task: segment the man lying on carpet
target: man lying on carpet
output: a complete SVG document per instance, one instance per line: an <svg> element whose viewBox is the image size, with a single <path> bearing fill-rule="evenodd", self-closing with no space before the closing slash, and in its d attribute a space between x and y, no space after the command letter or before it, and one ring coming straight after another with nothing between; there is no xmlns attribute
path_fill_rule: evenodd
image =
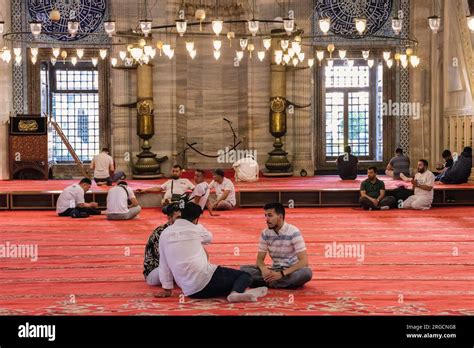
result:
<svg viewBox="0 0 474 348"><path fill-rule="evenodd" d="M251 276L247 273L233 269L219 266L209 263L207 253L203 246L204 243L210 243L213 235L197 222L202 212L201 206L189 201L181 211L181 218L176 220L174 224L165 229L161 234L159 246L160 259L159 266L159 273L163 291L156 297L171 297L174 279L185 295L197 299L210 298L226 296L229 302L256 302L258 297L265 296L268 288L262 287L246 290L252 282Z"/></svg>
<svg viewBox="0 0 474 348"><path fill-rule="evenodd" d="M170 226L181 216L181 212L178 204L170 204L163 207L163 213L167 216L168 220L165 224L161 225L154 230L150 236L147 243L145 248L144 269L143 273L146 281L148 285L157 286L161 285L159 277L159 261L160 257L159 248L159 239L161 234L166 228Z"/></svg>
<svg viewBox="0 0 474 348"><path fill-rule="evenodd" d="M95 202L85 203L84 195L90 188L92 183L90 179L84 177L78 184L74 184L67 187L63 190L58 199L56 205L56 210L59 216L70 216L74 218L86 218L92 215L100 215L101 211L97 210L98 204Z"/></svg>
<svg viewBox="0 0 474 348"><path fill-rule="evenodd" d="M303 285L312 279L312 271L308 266L308 262L306 248L304 240L298 228L285 222L285 209L281 203L269 203L264 206L266 220L268 228L263 231L260 238L259 249L256 266L242 266L241 271L251 274L253 281L250 287L257 287L265 285L271 288L286 288L295 289ZM265 266L265 258L268 251L273 262L271 267Z"/></svg>

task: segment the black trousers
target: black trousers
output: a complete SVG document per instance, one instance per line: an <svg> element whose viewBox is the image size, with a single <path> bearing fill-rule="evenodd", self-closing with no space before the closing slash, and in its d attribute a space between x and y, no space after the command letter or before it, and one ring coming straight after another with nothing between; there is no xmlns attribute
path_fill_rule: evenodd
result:
<svg viewBox="0 0 474 348"><path fill-rule="evenodd" d="M206 298L211 298L227 296L232 292L242 293L249 287L252 282L252 278L248 273L230 268L218 266L213 275L210 281L205 288L198 292L189 296L191 298L201 299Z"/></svg>
<svg viewBox="0 0 474 348"><path fill-rule="evenodd" d="M388 206L392 208L396 207L396 198L392 196L386 196L380 201L378 206L377 206L371 201L367 198L365 197L361 197L359 201L359 202L361 206L364 210L374 209L376 210L383 206Z"/></svg>
<svg viewBox="0 0 474 348"><path fill-rule="evenodd" d="M77 207L75 208L69 208L63 212L58 214L59 216L63 217L67 216L71 216L74 214L82 213L86 213L89 215L101 215L101 211L98 210L94 208L86 207Z"/></svg>

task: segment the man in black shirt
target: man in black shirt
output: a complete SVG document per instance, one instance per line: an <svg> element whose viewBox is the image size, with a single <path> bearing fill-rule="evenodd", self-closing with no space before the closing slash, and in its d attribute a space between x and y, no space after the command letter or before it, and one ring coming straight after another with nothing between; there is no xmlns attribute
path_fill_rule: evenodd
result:
<svg viewBox="0 0 474 348"><path fill-rule="evenodd" d="M391 196L385 196L385 186L384 182L378 179L376 175L377 173L377 167L369 167L367 172L368 174L368 179L364 180L361 184L360 191L361 196L359 201L361 206L364 210L385 210L395 206L396 202L395 197Z"/></svg>
<svg viewBox="0 0 474 348"><path fill-rule="evenodd" d="M338 173L342 180L352 180L356 179L357 175L357 167L358 161L357 157L352 155L350 146L345 146L345 153L339 156L336 161Z"/></svg>
<svg viewBox="0 0 474 348"><path fill-rule="evenodd" d="M442 176L447 170L453 166L454 162L452 155L450 151L450 150L447 149L442 152L442 156L444 160L444 164L438 164L437 168L438 172L434 173L436 177L435 180L438 181L440 180Z"/></svg>

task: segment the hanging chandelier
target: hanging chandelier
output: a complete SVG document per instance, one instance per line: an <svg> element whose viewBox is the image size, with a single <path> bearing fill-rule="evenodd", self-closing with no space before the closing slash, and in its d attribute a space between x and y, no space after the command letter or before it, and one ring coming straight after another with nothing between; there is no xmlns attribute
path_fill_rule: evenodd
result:
<svg viewBox="0 0 474 348"><path fill-rule="evenodd" d="M171 60L175 58L175 50L178 45L184 45L190 60L196 59L199 55L195 39L205 43L209 39L208 48L201 46L211 54L216 61L223 59L223 50L231 50L235 60L240 62L246 57L262 63L269 60L274 64L297 67L306 66L313 67L315 62L331 66L338 60L350 65L354 63L354 59L363 59L369 67L373 66L375 57L369 48L389 42L391 49L384 52L381 58L389 68L395 64L404 68L420 66L420 59L417 55L417 41L402 34L404 22L403 13L399 9L391 19L392 36L375 35L369 31L371 23L366 10L367 0L350 1L357 6L351 23L353 35L341 41L341 36L334 33L334 17L316 9L312 16L314 33L305 33L300 29L288 2L284 5L278 18L262 18L258 16L256 0L249 2L247 7L237 0L232 0L221 4L218 0L197 5L197 0L192 0L192 6L187 6L191 0L183 1L176 11L176 19L169 24L154 23L147 0L145 0L142 12L133 33L117 33L115 20L109 18L103 21L103 33L85 33L80 21L71 18L67 23L67 32L47 33L50 37L55 34L62 36L67 35L72 38L87 35L102 36L101 41L106 43L82 43L78 40L60 44L52 44L50 40L44 40L44 22L34 20L29 23L30 33L8 32L3 35L5 46L0 51L0 56L4 62L10 62L13 58L17 64L21 63L21 51L12 46L22 43L30 49L32 62L37 62L37 47L51 47L51 63L67 59L72 62L83 58L85 50L94 50L92 63L97 64L99 58L108 59L113 66L132 66L136 64L147 64L161 57ZM429 19L429 27L435 32L439 31L441 19L434 13ZM64 16L55 7L46 20L64 20ZM65 47L77 49L74 55L67 57L61 56L61 49ZM474 16L467 16L467 25L474 32ZM126 43L109 40L114 37L123 37ZM130 43L132 36L142 36L131 43ZM0 34L4 29L4 23L0 21Z"/></svg>

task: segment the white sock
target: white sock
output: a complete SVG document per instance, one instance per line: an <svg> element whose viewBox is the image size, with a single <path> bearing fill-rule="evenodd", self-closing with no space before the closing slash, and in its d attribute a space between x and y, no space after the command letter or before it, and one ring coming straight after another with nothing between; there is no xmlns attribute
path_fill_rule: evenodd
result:
<svg viewBox="0 0 474 348"><path fill-rule="evenodd" d="M248 293L237 293L235 292L228 295L227 300L230 302L257 302L257 298L255 295Z"/></svg>
<svg viewBox="0 0 474 348"><path fill-rule="evenodd" d="M267 295L268 289L267 287L259 287L257 288L249 289L244 292L246 293L253 294L254 296L258 298L258 297L262 297Z"/></svg>

